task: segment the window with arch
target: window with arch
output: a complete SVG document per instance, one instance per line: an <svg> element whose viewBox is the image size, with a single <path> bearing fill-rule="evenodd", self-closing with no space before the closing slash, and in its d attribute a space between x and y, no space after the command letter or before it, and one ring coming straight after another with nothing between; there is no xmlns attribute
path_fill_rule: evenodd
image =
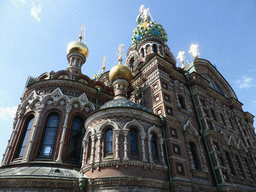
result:
<svg viewBox="0 0 256 192"><path fill-rule="evenodd" d="M224 92L223 91L211 77L207 74L200 74L210 82L209 85L209 86L219 93L224 96Z"/></svg>
<svg viewBox="0 0 256 192"><path fill-rule="evenodd" d="M129 65L132 72L134 69L135 61L134 57L132 57L129 62Z"/></svg>
<svg viewBox="0 0 256 192"><path fill-rule="evenodd" d="M28 117L25 124L24 125L22 132L21 139L20 137L20 142L18 146L19 147L18 150L17 150L14 158L18 158L23 156L25 152L26 147L28 143L28 140L30 135L34 120L34 115L32 115Z"/></svg>
<svg viewBox="0 0 256 192"><path fill-rule="evenodd" d="M49 159L52 155L52 153L55 141L56 134L59 123L59 118L60 118L58 114L53 114L48 117L48 118L45 130L43 142L41 148L40 154L39 157L49 157Z"/></svg>
<svg viewBox="0 0 256 192"><path fill-rule="evenodd" d="M136 129L135 128L131 128L133 129L130 129L130 157L133 158L139 158L138 142L138 133Z"/></svg>
<svg viewBox="0 0 256 192"><path fill-rule="evenodd" d="M87 152L87 159L90 159L91 155L92 142L91 135L88 137L88 141Z"/></svg>
<svg viewBox="0 0 256 192"><path fill-rule="evenodd" d="M141 48L142 57L144 57L144 48Z"/></svg>
<svg viewBox="0 0 256 192"><path fill-rule="evenodd" d="M195 143L191 142L189 142L190 149L192 158L192 162L194 166L195 169L200 169L198 158L196 147Z"/></svg>
<svg viewBox="0 0 256 192"><path fill-rule="evenodd" d="M157 53L157 48L156 44L153 44L153 53Z"/></svg>
<svg viewBox="0 0 256 192"><path fill-rule="evenodd" d="M107 129L105 133L105 155L107 155L111 153L113 153L113 129Z"/></svg>
<svg viewBox="0 0 256 192"><path fill-rule="evenodd" d="M153 132L151 140L151 148L152 156L154 160L158 160L158 155L157 142L157 138L155 134Z"/></svg>
<svg viewBox="0 0 256 192"><path fill-rule="evenodd" d="M70 138L69 146L67 159L73 161L77 163L80 162L81 158L82 151L81 153L82 147L82 139L84 134L83 123L83 118L79 116L75 116L72 123L72 127L71 131Z"/></svg>

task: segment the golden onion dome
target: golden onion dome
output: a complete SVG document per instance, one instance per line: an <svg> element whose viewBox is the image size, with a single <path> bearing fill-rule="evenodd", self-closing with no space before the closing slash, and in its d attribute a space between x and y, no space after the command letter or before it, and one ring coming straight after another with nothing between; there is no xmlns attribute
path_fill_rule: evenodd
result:
<svg viewBox="0 0 256 192"><path fill-rule="evenodd" d="M121 61L120 63L112 68L109 73L109 78L112 83L116 80L119 79L124 79L128 81L129 83L131 80L132 76L131 72L129 68L121 64Z"/></svg>
<svg viewBox="0 0 256 192"><path fill-rule="evenodd" d="M75 42L70 42L67 47L67 54L68 54L72 52L80 53L81 54L85 56L85 58L87 58L89 53L88 47L82 42L80 41L73 41Z"/></svg>

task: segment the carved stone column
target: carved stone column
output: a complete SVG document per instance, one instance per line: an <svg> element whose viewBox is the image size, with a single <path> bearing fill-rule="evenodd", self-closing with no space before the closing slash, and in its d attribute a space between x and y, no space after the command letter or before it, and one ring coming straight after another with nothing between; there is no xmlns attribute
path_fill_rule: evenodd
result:
<svg viewBox="0 0 256 192"><path fill-rule="evenodd" d="M71 104L67 104L66 107L66 111L64 123L62 133L60 144L58 155L57 160L54 162L61 163L62 163L62 159L63 149L65 142L65 138L67 127L68 120L69 118L69 114L72 108L72 105Z"/></svg>
<svg viewBox="0 0 256 192"><path fill-rule="evenodd" d="M98 164L101 160L101 148L102 144L101 146L102 142L101 144L102 137L102 133L97 133L98 143L98 156L96 161Z"/></svg>
<svg viewBox="0 0 256 192"><path fill-rule="evenodd" d="M142 161L146 162L147 160L146 161L145 148L145 142L144 141L146 137L146 133L144 132L140 132L141 141L142 149Z"/></svg>
<svg viewBox="0 0 256 192"><path fill-rule="evenodd" d="M91 154L91 159L90 157L91 161L90 163L93 164L94 163L95 151L95 135L93 134L91 135L90 135L92 143Z"/></svg>
<svg viewBox="0 0 256 192"><path fill-rule="evenodd" d="M198 139L198 141L196 145L197 148L199 152L198 154L199 154L201 161L202 169L206 172L208 172L208 169L206 165L205 156L203 155L203 151L201 146L200 139Z"/></svg>
<svg viewBox="0 0 256 192"><path fill-rule="evenodd" d="M159 46L160 47L159 43L157 46L157 54L161 55L160 50Z"/></svg>
<svg viewBox="0 0 256 192"><path fill-rule="evenodd" d="M153 163L153 160L151 148L151 142L152 134L148 134L148 146L149 158L149 162L152 163Z"/></svg>
<svg viewBox="0 0 256 192"><path fill-rule="evenodd" d="M8 143L6 151L4 156L3 159L1 166L1 167L6 165L7 158L9 155L10 151L12 147L13 141L15 137L16 133L17 135L17 130L19 126L21 120L24 114L25 110L26 109L21 109L18 115L18 119L15 127L12 132L9 143Z"/></svg>
<svg viewBox="0 0 256 192"><path fill-rule="evenodd" d="M86 158L86 151L87 141L85 141L83 145L83 152L82 159L82 163L81 167L84 167L85 162Z"/></svg>
<svg viewBox="0 0 256 192"><path fill-rule="evenodd" d="M164 152L163 147L164 139L162 138L159 139L161 153L162 163L163 165L167 165L165 163Z"/></svg>
<svg viewBox="0 0 256 192"><path fill-rule="evenodd" d="M115 156L115 160L120 160L119 153L119 136L120 130L114 130L115 132L116 137L115 146L116 146L115 149L116 155Z"/></svg>
<svg viewBox="0 0 256 192"><path fill-rule="evenodd" d="M35 137L37 130L39 122L40 121L42 112L45 106L45 104L42 104L42 105L38 107L38 113L35 125L34 124L34 129L31 130L33 130L31 134L32 136L31 135L31 140L29 141L27 154L26 155L24 159L25 162L29 162L29 158L31 153L32 148L35 138Z"/></svg>
<svg viewBox="0 0 256 192"><path fill-rule="evenodd" d="M128 161L129 160L128 155L128 143L127 138L129 130L128 129L124 129L123 131L124 137L124 161Z"/></svg>

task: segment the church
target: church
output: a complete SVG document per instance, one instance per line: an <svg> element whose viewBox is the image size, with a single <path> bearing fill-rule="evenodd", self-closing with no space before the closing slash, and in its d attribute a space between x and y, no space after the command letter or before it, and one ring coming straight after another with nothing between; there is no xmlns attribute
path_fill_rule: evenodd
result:
<svg viewBox="0 0 256 192"><path fill-rule="evenodd" d="M69 43L67 49L67 66L65 70L47 72L35 78L29 76L14 119L13 130L0 166L0 191L30 191L61 192L65 191L106 192L116 191L125 192L135 191L144 192L240 192L251 192L256 191L256 139L255 130L253 126L254 116L248 112L244 112L241 103L230 85L211 62L196 55L193 61L185 66L182 60L182 67L178 67L176 60L167 44L167 34L162 25L152 19L149 10L142 6L136 20L137 24L132 33L132 41L127 53L127 57L123 60L123 44L118 47L118 64L109 71L105 71L104 63L102 69L102 73L97 74L91 79L86 74L82 74L81 69L90 53L86 44L82 42L82 35L79 36L79 40Z"/></svg>

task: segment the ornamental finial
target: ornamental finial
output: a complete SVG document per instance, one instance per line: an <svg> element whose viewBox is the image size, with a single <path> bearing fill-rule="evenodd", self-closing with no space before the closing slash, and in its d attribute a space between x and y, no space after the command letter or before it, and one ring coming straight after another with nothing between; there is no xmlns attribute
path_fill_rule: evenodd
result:
<svg viewBox="0 0 256 192"><path fill-rule="evenodd" d="M185 55L185 51L180 51L179 50L177 59L179 59L182 65L181 68L184 68L185 67L184 62L185 58L184 53Z"/></svg>
<svg viewBox="0 0 256 192"><path fill-rule="evenodd" d="M83 25L80 32L79 37L79 41L81 41L83 37L82 36L83 31L84 33L84 40L85 38L85 25ZM85 43L86 45L86 42Z"/></svg>
<svg viewBox="0 0 256 192"><path fill-rule="evenodd" d="M124 44L120 44L117 52L118 56L118 61L120 61L119 64L121 64L122 60L122 54L124 51L123 46L124 48Z"/></svg>
<svg viewBox="0 0 256 192"><path fill-rule="evenodd" d="M102 66L102 73L106 72L105 71L105 66L106 58L108 57L104 56L102 63L103 63Z"/></svg>
<svg viewBox="0 0 256 192"><path fill-rule="evenodd" d="M190 48L189 53L191 53L195 59L197 59L200 53L199 52L198 48L198 44L191 44Z"/></svg>
<svg viewBox="0 0 256 192"><path fill-rule="evenodd" d="M153 20L153 19L149 11L150 8L145 9L145 6L143 5L141 5L139 10L140 14L138 19L137 22L138 24L141 23L149 22L151 18L152 22Z"/></svg>

